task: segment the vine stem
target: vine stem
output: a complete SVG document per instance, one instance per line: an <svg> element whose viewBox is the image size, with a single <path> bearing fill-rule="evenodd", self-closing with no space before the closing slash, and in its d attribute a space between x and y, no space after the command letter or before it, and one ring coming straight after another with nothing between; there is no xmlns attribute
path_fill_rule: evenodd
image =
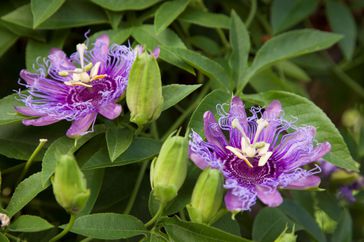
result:
<svg viewBox="0 0 364 242"><path fill-rule="evenodd" d="M23 169L21 174L18 179L17 184L24 178L32 163L34 159L39 152L48 140L46 139L40 139L39 142L38 146L36 148L33 152L30 157L25 164L24 168Z"/></svg>
<svg viewBox="0 0 364 242"><path fill-rule="evenodd" d="M165 206L162 202L159 206L158 210L154 216L145 224L145 227L149 227L155 223L159 218L162 214Z"/></svg>
<svg viewBox="0 0 364 242"><path fill-rule="evenodd" d="M250 24L251 24L253 19L254 19L257 9L257 2L256 0L252 0L251 3L251 7L249 13L249 14L245 23L247 28L249 28Z"/></svg>
<svg viewBox="0 0 364 242"><path fill-rule="evenodd" d="M130 197L127 205L124 211L124 214L129 214L133 206L140 188L144 175L149 163L149 160L145 161L144 161L140 169L134 188Z"/></svg>
<svg viewBox="0 0 364 242"><path fill-rule="evenodd" d="M71 214L70 219L68 223L62 232L61 232L51 239L50 238L50 242L54 242L59 240L67 234L71 229L72 228L76 218L76 215L75 214Z"/></svg>

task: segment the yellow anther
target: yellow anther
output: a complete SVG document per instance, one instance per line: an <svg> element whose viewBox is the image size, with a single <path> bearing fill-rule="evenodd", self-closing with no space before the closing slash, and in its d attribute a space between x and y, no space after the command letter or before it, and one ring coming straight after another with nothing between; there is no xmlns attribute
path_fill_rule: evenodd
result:
<svg viewBox="0 0 364 242"><path fill-rule="evenodd" d="M258 162L258 166L264 166L267 162L270 157L271 157L272 153L273 152L266 152L265 154L261 156Z"/></svg>
<svg viewBox="0 0 364 242"><path fill-rule="evenodd" d="M80 81L68 81L63 83L68 86L81 86L88 87L92 87L92 85L89 85L84 83Z"/></svg>
<svg viewBox="0 0 364 242"><path fill-rule="evenodd" d="M63 76L61 77L65 77L69 75L69 72L67 71L61 71L57 73L59 74L57 75Z"/></svg>
<svg viewBox="0 0 364 242"><path fill-rule="evenodd" d="M102 79L108 76L106 75L108 74L103 74L101 75L97 75L92 77L91 80L92 81Z"/></svg>
<svg viewBox="0 0 364 242"><path fill-rule="evenodd" d="M232 152L235 156L242 160L251 168L253 168L253 166L246 157L242 154L240 150L234 147L230 146L226 146L225 148Z"/></svg>
<svg viewBox="0 0 364 242"><path fill-rule="evenodd" d="M91 70L92 66L93 68L93 63L89 62L91 63L87 64L84 68L84 71L88 71Z"/></svg>

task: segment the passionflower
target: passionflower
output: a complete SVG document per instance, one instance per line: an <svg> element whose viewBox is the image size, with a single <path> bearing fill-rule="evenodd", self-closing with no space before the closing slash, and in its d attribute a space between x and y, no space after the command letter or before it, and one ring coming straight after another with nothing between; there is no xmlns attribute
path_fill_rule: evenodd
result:
<svg viewBox="0 0 364 242"><path fill-rule="evenodd" d="M73 121L67 132L67 136L72 137L80 136L86 134L94 124L98 113L108 119L114 119L120 115L122 110L121 105L117 104L118 99L123 95L128 82L129 72L133 63L135 58L135 54L133 50L127 46L114 44L109 45L109 37L106 35L102 35L95 42L91 50L83 43L76 46L77 51L68 58L62 50L58 49L52 49L48 57L42 62L38 62L35 74L23 69L20 73L20 77L25 81L25 85L28 89L26 94L19 92L20 98L26 106L16 107L17 112L27 116L37 117L34 119L26 119L22 121L24 125L42 126L52 124L62 120Z"/></svg>
<svg viewBox="0 0 364 242"><path fill-rule="evenodd" d="M227 209L234 213L250 209L256 202L257 198L265 204L271 207L279 206L283 201L282 197L278 189L282 188L289 189L304 189L319 186L320 178L314 174L321 172L318 165L307 171L303 166L319 160L332 148L328 142L314 145L314 139L316 131L313 126L296 127L282 117L282 108L279 101L273 101L264 109L257 107L252 107L250 111L252 115L247 118L243 102L237 97L232 97L229 113L225 112L220 104L218 108L219 118L217 122L212 112L208 111L204 113L204 131L207 141L203 140L199 134L192 132L189 147L189 157L201 170L210 167L220 170L225 178L224 186L227 190L224 201ZM229 139L225 137L224 133L229 134Z"/></svg>

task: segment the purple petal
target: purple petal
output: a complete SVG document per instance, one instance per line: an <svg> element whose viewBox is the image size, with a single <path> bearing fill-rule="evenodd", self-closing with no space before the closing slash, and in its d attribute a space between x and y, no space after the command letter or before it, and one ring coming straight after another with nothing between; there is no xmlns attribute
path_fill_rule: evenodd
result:
<svg viewBox="0 0 364 242"><path fill-rule="evenodd" d="M22 123L27 126L43 126L55 123L59 121L61 121L60 120L53 117L48 116L44 116L36 119L27 120L23 120Z"/></svg>
<svg viewBox="0 0 364 242"><path fill-rule="evenodd" d="M285 187L284 187L285 189L304 190L309 188L318 187L321 181L320 177L312 175L310 176L304 177L292 182Z"/></svg>
<svg viewBox="0 0 364 242"><path fill-rule="evenodd" d="M264 141L271 144L276 134L276 131L278 127L281 123L279 119L282 111L282 107L280 102L276 100L273 100L268 106L265 110L262 116L263 119L268 121L268 127L264 128L260 135L258 139L258 141Z"/></svg>
<svg viewBox="0 0 364 242"><path fill-rule="evenodd" d="M262 116L262 118L267 120L274 119L278 119L280 116L282 111L282 107L280 102L277 100L273 100L268 106L265 110Z"/></svg>
<svg viewBox="0 0 364 242"><path fill-rule="evenodd" d="M106 64L107 59L109 50L109 45L110 41L108 36L104 34L97 38L92 51L93 60L92 61L94 64L98 62L101 62L100 70L99 71L100 73L104 73L105 69L104 64Z"/></svg>
<svg viewBox="0 0 364 242"><path fill-rule="evenodd" d="M281 195L278 190L270 187L266 187L258 185L256 187L258 197L262 202L270 207L278 207L283 201L283 199Z"/></svg>
<svg viewBox="0 0 364 242"><path fill-rule="evenodd" d="M204 133L208 142L217 146L222 150L224 150L227 143L224 135L221 129L216 121L214 116L212 112L208 111L204 113Z"/></svg>
<svg viewBox="0 0 364 242"><path fill-rule="evenodd" d="M22 106L18 106L14 108L17 109L15 110L21 114L28 116L45 116L46 114L47 113L39 112L29 107Z"/></svg>
<svg viewBox="0 0 364 242"><path fill-rule="evenodd" d="M66 134L67 136L72 138L84 135L89 129L93 123L94 123L97 116L97 113L95 112L88 114L84 117L80 119L73 121L71 127L68 129Z"/></svg>
<svg viewBox="0 0 364 242"><path fill-rule="evenodd" d="M152 57L153 55L156 60L159 56L160 54L160 48L158 47L156 48L152 51Z"/></svg>
<svg viewBox="0 0 364 242"><path fill-rule="evenodd" d="M234 96L231 101L230 105L229 116L229 121L230 125L231 123L234 119L238 119L246 134L247 134L248 128L248 123L247 116L245 111L245 107L242 101L239 97L235 96ZM240 147L241 139L241 134L237 129L233 128L232 128L230 132L230 143L231 145L236 147Z"/></svg>
<svg viewBox="0 0 364 242"><path fill-rule="evenodd" d="M50 68L50 72L54 72L57 73L60 71L68 70L72 70L76 68L75 67L70 61L67 57L65 53L61 50L56 48L52 48L48 57L51 63Z"/></svg>
<svg viewBox="0 0 364 242"><path fill-rule="evenodd" d="M226 194L224 198L226 209L232 212L241 211L243 210L242 203L239 197L234 195L233 195L231 190L229 190Z"/></svg>
<svg viewBox="0 0 364 242"><path fill-rule="evenodd" d="M322 173L324 176L328 176L332 174L332 173L338 169L335 165L331 164L331 163L324 160L322 160L321 163L320 167L322 168Z"/></svg>
<svg viewBox="0 0 364 242"><path fill-rule="evenodd" d="M117 118L121 113L122 109L121 105L110 102L104 105L99 108L98 112L105 117L111 120Z"/></svg>
<svg viewBox="0 0 364 242"><path fill-rule="evenodd" d="M189 155L190 159L194 162L194 164L202 170L203 170L209 166L208 162L206 162L206 160L201 155L201 154L194 152L190 149L189 150Z"/></svg>
<svg viewBox="0 0 364 242"><path fill-rule="evenodd" d="M35 81L36 81L41 77L37 74L36 74L26 71L28 70L23 69L22 71L21 69L20 76L21 78L26 81L27 84L31 86L34 85Z"/></svg>

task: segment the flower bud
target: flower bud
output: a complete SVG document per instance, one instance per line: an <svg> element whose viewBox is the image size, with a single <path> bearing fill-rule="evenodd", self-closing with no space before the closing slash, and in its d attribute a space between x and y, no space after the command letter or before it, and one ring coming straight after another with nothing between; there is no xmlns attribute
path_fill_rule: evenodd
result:
<svg viewBox="0 0 364 242"><path fill-rule="evenodd" d="M337 222L331 218L322 210L318 210L316 211L315 212L315 217L316 221L320 228L320 229L326 233L332 233L335 231L337 224Z"/></svg>
<svg viewBox="0 0 364 242"><path fill-rule="evenodd" d="M66 155L61 155L57 163L54 176L52 180L53 190L56 199L59 204L68 212L72 214L76 214L83 209L90 195L90 191L91 190L87 189L86 180L75 159L72 154L64 154Z"/></svg>
<svg viewBox="0 0 364 242"><path fill-rule="evenodd" d="M338 169L332 173L330 179L333 183L342 184L350 184L356 181L360 176L359 174L355 172L350 172L342 169Z"/></svg>
<svg viewBox="0 0 364 242"><path fill-rule="evenodd" d="M221 173L217 170L208 168L203 171L200 175L197 181L193 191L191 202L187 207L188 212L190 217L193 222L202 223L208 224L217 214L221 206L223 197L223 178Z"/></svg>
<svg viewBox="0 0 364 242"><path fill-rule="evenodd" d="M293 232L289 233L287 231L288 228L286 227L284 231L273 241L275 242L296 242L297 238L298 237L294 234L295 228L293 225L292 231Z"/></svg>
<svg viewBox="0 0 364 242"><path fill-rule="evenodd" d="M166 203L170 201L176 197L178 191L182 185L186 177L187 171L187 164L188 142L186 138L179 136L171 136L163 143L159 156L153 160L151 167L150 176L151 184L155 198L162 203Z"/></svg>
<svg viewBox="0 0 364 242"><path fill-rule="evenodd" d="M159 51L154 51L151 55L143 51L141 47L137 47L136 51L138 54L134 62L130 71L128 84L126 94L126 99L127 105L130 111L130 121L135 123L140 126L153 121L159 117L162 110L163 102L161 77L158 64L156 60Z"/></svg>
<svg viewBox="0 0 364 242"><path fill-rule="evenodd" d="M345 127L350 128L358 126L360 126L361 120L362 119L361 115L359 111L354 109L350 109L345 111L342 117L342 122Z"/></svg>

